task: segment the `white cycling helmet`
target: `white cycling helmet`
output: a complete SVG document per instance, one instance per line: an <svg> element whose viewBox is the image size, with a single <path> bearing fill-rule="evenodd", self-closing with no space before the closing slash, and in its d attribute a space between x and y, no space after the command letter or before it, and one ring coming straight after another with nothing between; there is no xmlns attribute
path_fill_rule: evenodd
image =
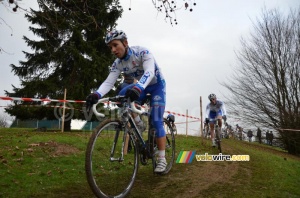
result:
<svg viewBox="0 0 300 198"><path fill-rule="evenodd" d="M108 32L105 38L105 43L107 44L113 40L120 40L127 39L127 36L124 31L120 30L113 30L109 32Z"/></svg>
<svg viewBox="0 0 300 198"><path fill-rule="evenodd" d="M214 99L216 99L216 95L212 93L212 95L211 93L208 97L209 100Z"/></svg>

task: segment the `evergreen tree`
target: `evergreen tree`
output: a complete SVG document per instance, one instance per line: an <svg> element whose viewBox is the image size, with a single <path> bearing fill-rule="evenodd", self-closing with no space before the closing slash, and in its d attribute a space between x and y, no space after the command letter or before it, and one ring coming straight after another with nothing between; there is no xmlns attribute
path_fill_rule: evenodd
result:
<svg viewBox="0 0 300 198"><path fill-rule="evenodd" d="M96 89L99 85L107 77L109 66L114 59L104 41L107 30L114 28L117 20L121 16L122 10L118 0L38 0L39 10L32 10L24 16L34 25L29 28L40 40L32 40L25 36L23 38L34 52L24 52L27 61L19 61L20 65L11 65L13 72L21 79L21 88L13 87L13 94L6 91L6 95L13 97L44 98L63 99L65 88L67 91L67 99L72 100L85 100L85 98L91 91L91 89ZM24 107L24 104L39 104L42 102L18 102L5 110L10 114L19 119L58 119L56 113L51 108L32 108ZM82 111L74 111L72 119L77 118L85 119ZM64 125L66 131L70 130L71 119L68 119ZM83 104L75 104L70 104L76 109L82 109Z"/></svg>

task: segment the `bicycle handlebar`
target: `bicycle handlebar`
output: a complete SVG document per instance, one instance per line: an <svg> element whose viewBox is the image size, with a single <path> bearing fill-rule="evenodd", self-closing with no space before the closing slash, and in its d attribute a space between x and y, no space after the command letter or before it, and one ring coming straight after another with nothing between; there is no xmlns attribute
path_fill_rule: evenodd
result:
<svg viewBox="0 0 300 198"><path fill-rule="evenodd" d="M108 101L111 99L109 98L103 98L99 100L98 99L98 103L93 105L92 109L95 115L99 117L105 117L105 114L101 113L97 111L96 107L99 103ZM135 102L131 102L130 104L131 110L135 113L139 114L143 114L144 112L144 111L137 109L136 106Z"/></svg>
<svg viewBox="0 0 300 198"><path fill-rule="evenodd" d="M142 114L145 112L136 108L135 102L131 102L130 104L131 110L135 113Z"/></svg>
<svg viewBox="0 0 300 198"><path fill-rule="evenodd" d="M96 107L97 105L98 104L102 102L108 101L110 99L108 98L100 98L102 99L98 100L98 103L94 104L92 108L93 111L96 116L101 117L105 117L105 114L103 114L97 111Z"/></svg>

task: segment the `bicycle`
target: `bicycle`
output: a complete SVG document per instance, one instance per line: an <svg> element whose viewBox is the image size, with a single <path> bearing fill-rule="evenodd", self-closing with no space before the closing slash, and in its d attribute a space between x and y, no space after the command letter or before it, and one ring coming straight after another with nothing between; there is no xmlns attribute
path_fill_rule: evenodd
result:
<svg viewBox="0 0 300 198"><path fill-rule="evenodd" d="M152 160L153 174L156 164L156 155L157 147L155 141L155 131L151 125L151 118L149 110L145 112L136 108L135 103L126 98L123 96L118 96L114 97L100 99L98 103L103 102L117 102L120 107L119 112L119 118L108 118L98 125L91 136L86 150L85 165L87 180L94 194L98 197L125 197L131 190L135 181L140 161L142 165L147 165L149 160ZM172 133L166 135L166 159L168 163L166 170L162 174L167 174L172 167L175 157L175 138L172 127L168 121L164 120L164 122ZM133 112L137 113L142 116L147 116L148 120L148 139L144 140L143 136L137 127L131 114ZM98 112L95 105L93 105L93 111L97 116L104 117L104 114ZM132 149L126 153L129 141L130 141Z"/></svg>
<svg viewBox="0 0 300 198"><path fill-rule="evenodd" d="M217 119L214 120L214 125L215 139L217 146L218 151L219 149L219 153L222 153L221 142L221 129L218 124Z"/></svg>
<svg viewBox="0 0 300 198"><path fill-rule="evenodd" d="M177 134L177 128L174 122L170 122L167 118L164 118L164 122L166 122L170 123L171 127L172 127L174 135L176 136ZM169 128L167 125L167 128L165 128L166 133L170 133L168 129Z"/></svg>

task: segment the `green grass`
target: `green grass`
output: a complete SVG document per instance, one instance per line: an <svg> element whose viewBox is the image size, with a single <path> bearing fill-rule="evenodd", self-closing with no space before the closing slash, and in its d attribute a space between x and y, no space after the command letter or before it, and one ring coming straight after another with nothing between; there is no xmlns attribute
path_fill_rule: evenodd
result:
<svg viewBox="0 0 300 198"><path fill-rule="evenodd" d="M242 170L250 170L251 175L247 176L244 175L246 171L242 172L240 176L236 176L241 180L246 177L249 179L246 191L255 197L300 197L300 158L296 158L277 148L275 149L265 145L260 145L256 143L251 143L243 142L243 144L235 144L235 140L226 142L229 146L233 147L241 153L245 153L249 155L251 160L247 163L242 166Z"/></svg>
<svg viewBox="0 0 300 198"><path fill-rule="evenodd" d="M84 167L84 154L90 133L74 133L34 132L27 129L1 129L0 131L0 191L0 197L53 197L59 194L66 197L72 194L79 197L87 197L92 195L86 182ZM54 144L68 146L70 154L64 154L63 151L59 153L55 149ZM43 146L32 146L39 144Z"/></svg>
<svg viewBox="0 0 300 198"><path fill-rule="evenodd" d="M151 166L140 166L135 184L128 197L300 197L300 158L290 155L283 151L264 145L231 140L223 140L222 145L224 154L233 155L239 154L250 155L250 162L198 162L195 158L191 164L175 164L170 172L165 176L153 175ZM0 128L0 198L17 197L95 197L87 184L84 167L85 150L91 133L86 132L37 132L27 129L12 129ZM198 137L189 137L176 135L176 159L180 151L196 150L196 154L218 154L217 149L212 148L210 140L203 140ZM66 150L59 150L60 146Z"/></svg>

